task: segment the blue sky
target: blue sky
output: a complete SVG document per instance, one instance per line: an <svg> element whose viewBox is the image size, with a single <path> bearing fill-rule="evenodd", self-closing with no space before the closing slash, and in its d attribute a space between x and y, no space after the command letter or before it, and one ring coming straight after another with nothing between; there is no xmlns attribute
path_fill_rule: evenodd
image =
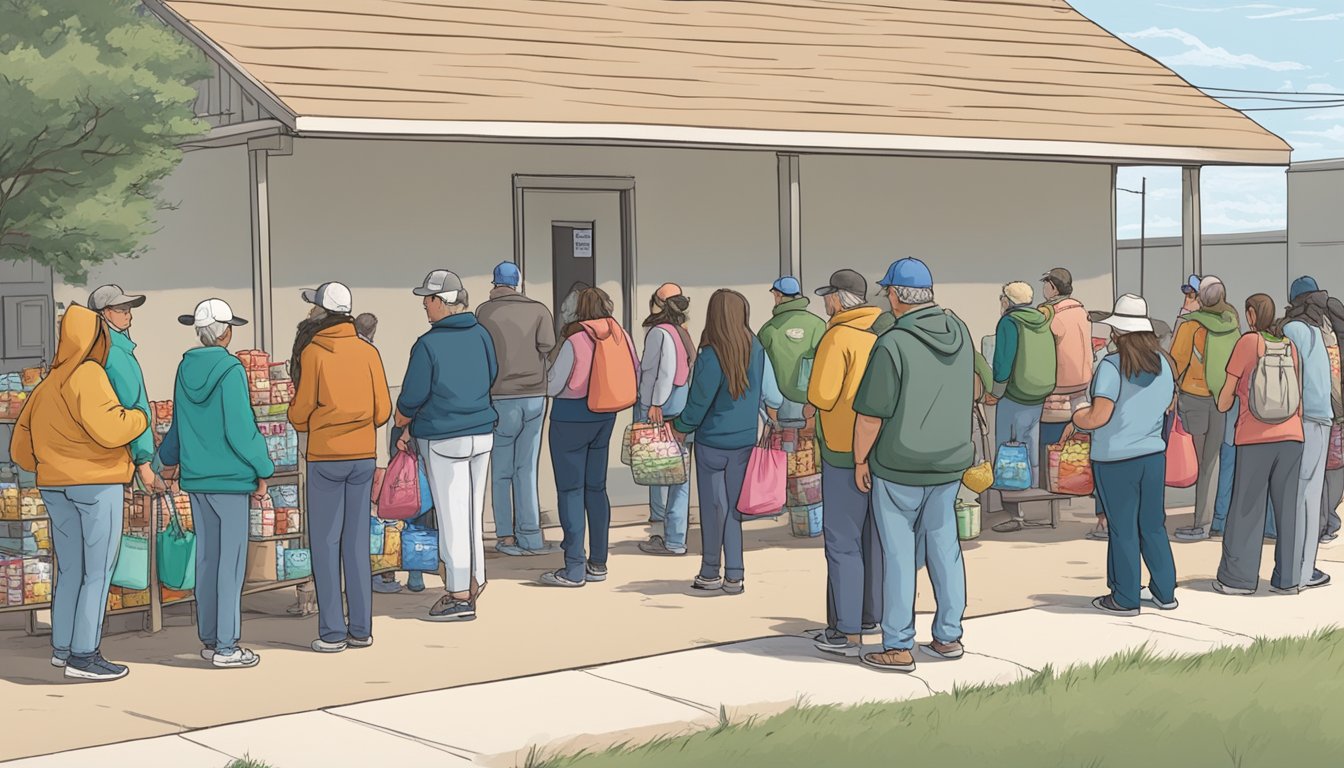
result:
<svg viewBox="0 0 1344 768"><path fill-rule="evenodd" d="M1187 80L1200 87L1268 91L1344 94L1344 0L1285 2L1237 2L1229 0L1069 0L1076 9L1133 46L1160 60ZM1286 180L1282 169L1234 169L1206 168L1203 172L1203 220L1205 234L1280 229L1286 227ZM1294 147L1294 161L1344 156L1344 107L1247 113ZM1180 169L1121 169L1119 186L1138 190L1141 176L1148 178L1148 236L1167 236L1180 234ZM1121 238L1138 238L1140 218L1138 195L1118 194L1118 225ZM1241 109L1294 106L1286 102L1225 99L1226 103ZM1214 93L1220 97L1238 94Z"/></svg>

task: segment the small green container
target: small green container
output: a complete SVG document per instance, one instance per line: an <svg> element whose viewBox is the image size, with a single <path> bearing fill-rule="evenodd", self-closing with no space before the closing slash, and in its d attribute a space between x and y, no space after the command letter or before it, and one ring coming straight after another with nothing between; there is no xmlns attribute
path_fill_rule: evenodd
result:
<svg viewBox="0 0 1344 768"><path fill-rule="evenodd" d="M957 524L958 538L963 541L977 539L981 532L981 509L979 504L975 502L968 502L958 499L955 504L955 511Z"/></svg>

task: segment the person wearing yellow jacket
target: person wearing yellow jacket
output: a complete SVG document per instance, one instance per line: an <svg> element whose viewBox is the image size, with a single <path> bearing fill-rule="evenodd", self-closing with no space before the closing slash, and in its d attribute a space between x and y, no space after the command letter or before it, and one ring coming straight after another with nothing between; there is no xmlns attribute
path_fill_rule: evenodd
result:
<svg viewBox="0 0 1344 768"><path fill-rule="evenodd" d="M124 510L124 487L135 471L128 445L149 427L145 412L121 406L104 368L111 343L103 320L92 310L76 305L65 312L51 372L35 389L20 415L11 439L10 456L22 470L36 474L37 484L50 517L57 568L52 609L52 665L63 669L67 678L94 681L114 680L127 676L127 667L103 659L99 649L110 581L119 550Z"/></svg>
<svg viewBox="0 0 1344 768"><path fill-rule="evenodd" d="M827 628L816 637L816 646L822 651L850 657L859 655L864 628L875 628L881 619L883 560L869 493L856 485L853 440L856 417L853 404L878 336L871 330L882 310L866 305L867 280L851 269L834 272L827 286L816 290L824 299L830 322L818 346L808 387L808 400L819 412L818 440L823 463L822 476L824 502L823 533L827 565Z"/></svg>

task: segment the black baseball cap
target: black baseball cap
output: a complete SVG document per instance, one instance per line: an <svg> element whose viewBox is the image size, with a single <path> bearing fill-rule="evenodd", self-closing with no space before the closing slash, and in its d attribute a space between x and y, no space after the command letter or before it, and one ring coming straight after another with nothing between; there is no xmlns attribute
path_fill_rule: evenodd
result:
<svg viewBox="0 0 1344 768"><path fill-rule="evenodd" d="M846 291L866 300L868 285L866 279L859 273L853 270L843 269L833 273L827 285L814 290L817 296L824 296L841 291Z"/></svg>

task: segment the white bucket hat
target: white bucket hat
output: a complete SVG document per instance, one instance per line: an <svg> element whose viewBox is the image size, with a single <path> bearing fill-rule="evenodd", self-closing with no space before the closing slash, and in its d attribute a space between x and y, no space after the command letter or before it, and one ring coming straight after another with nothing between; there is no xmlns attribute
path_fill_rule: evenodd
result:
<svg viewBox="0 0 1344 768"><path fill-rule="evenodd" d="M1122 333L1143 332L1153 332L1154 328L1148 316L1147 302L1141 297L1133 294L1124 294L1116 300L1113 312L1109 315L1096 321L1102 324L1107 325Z"/></svg>

